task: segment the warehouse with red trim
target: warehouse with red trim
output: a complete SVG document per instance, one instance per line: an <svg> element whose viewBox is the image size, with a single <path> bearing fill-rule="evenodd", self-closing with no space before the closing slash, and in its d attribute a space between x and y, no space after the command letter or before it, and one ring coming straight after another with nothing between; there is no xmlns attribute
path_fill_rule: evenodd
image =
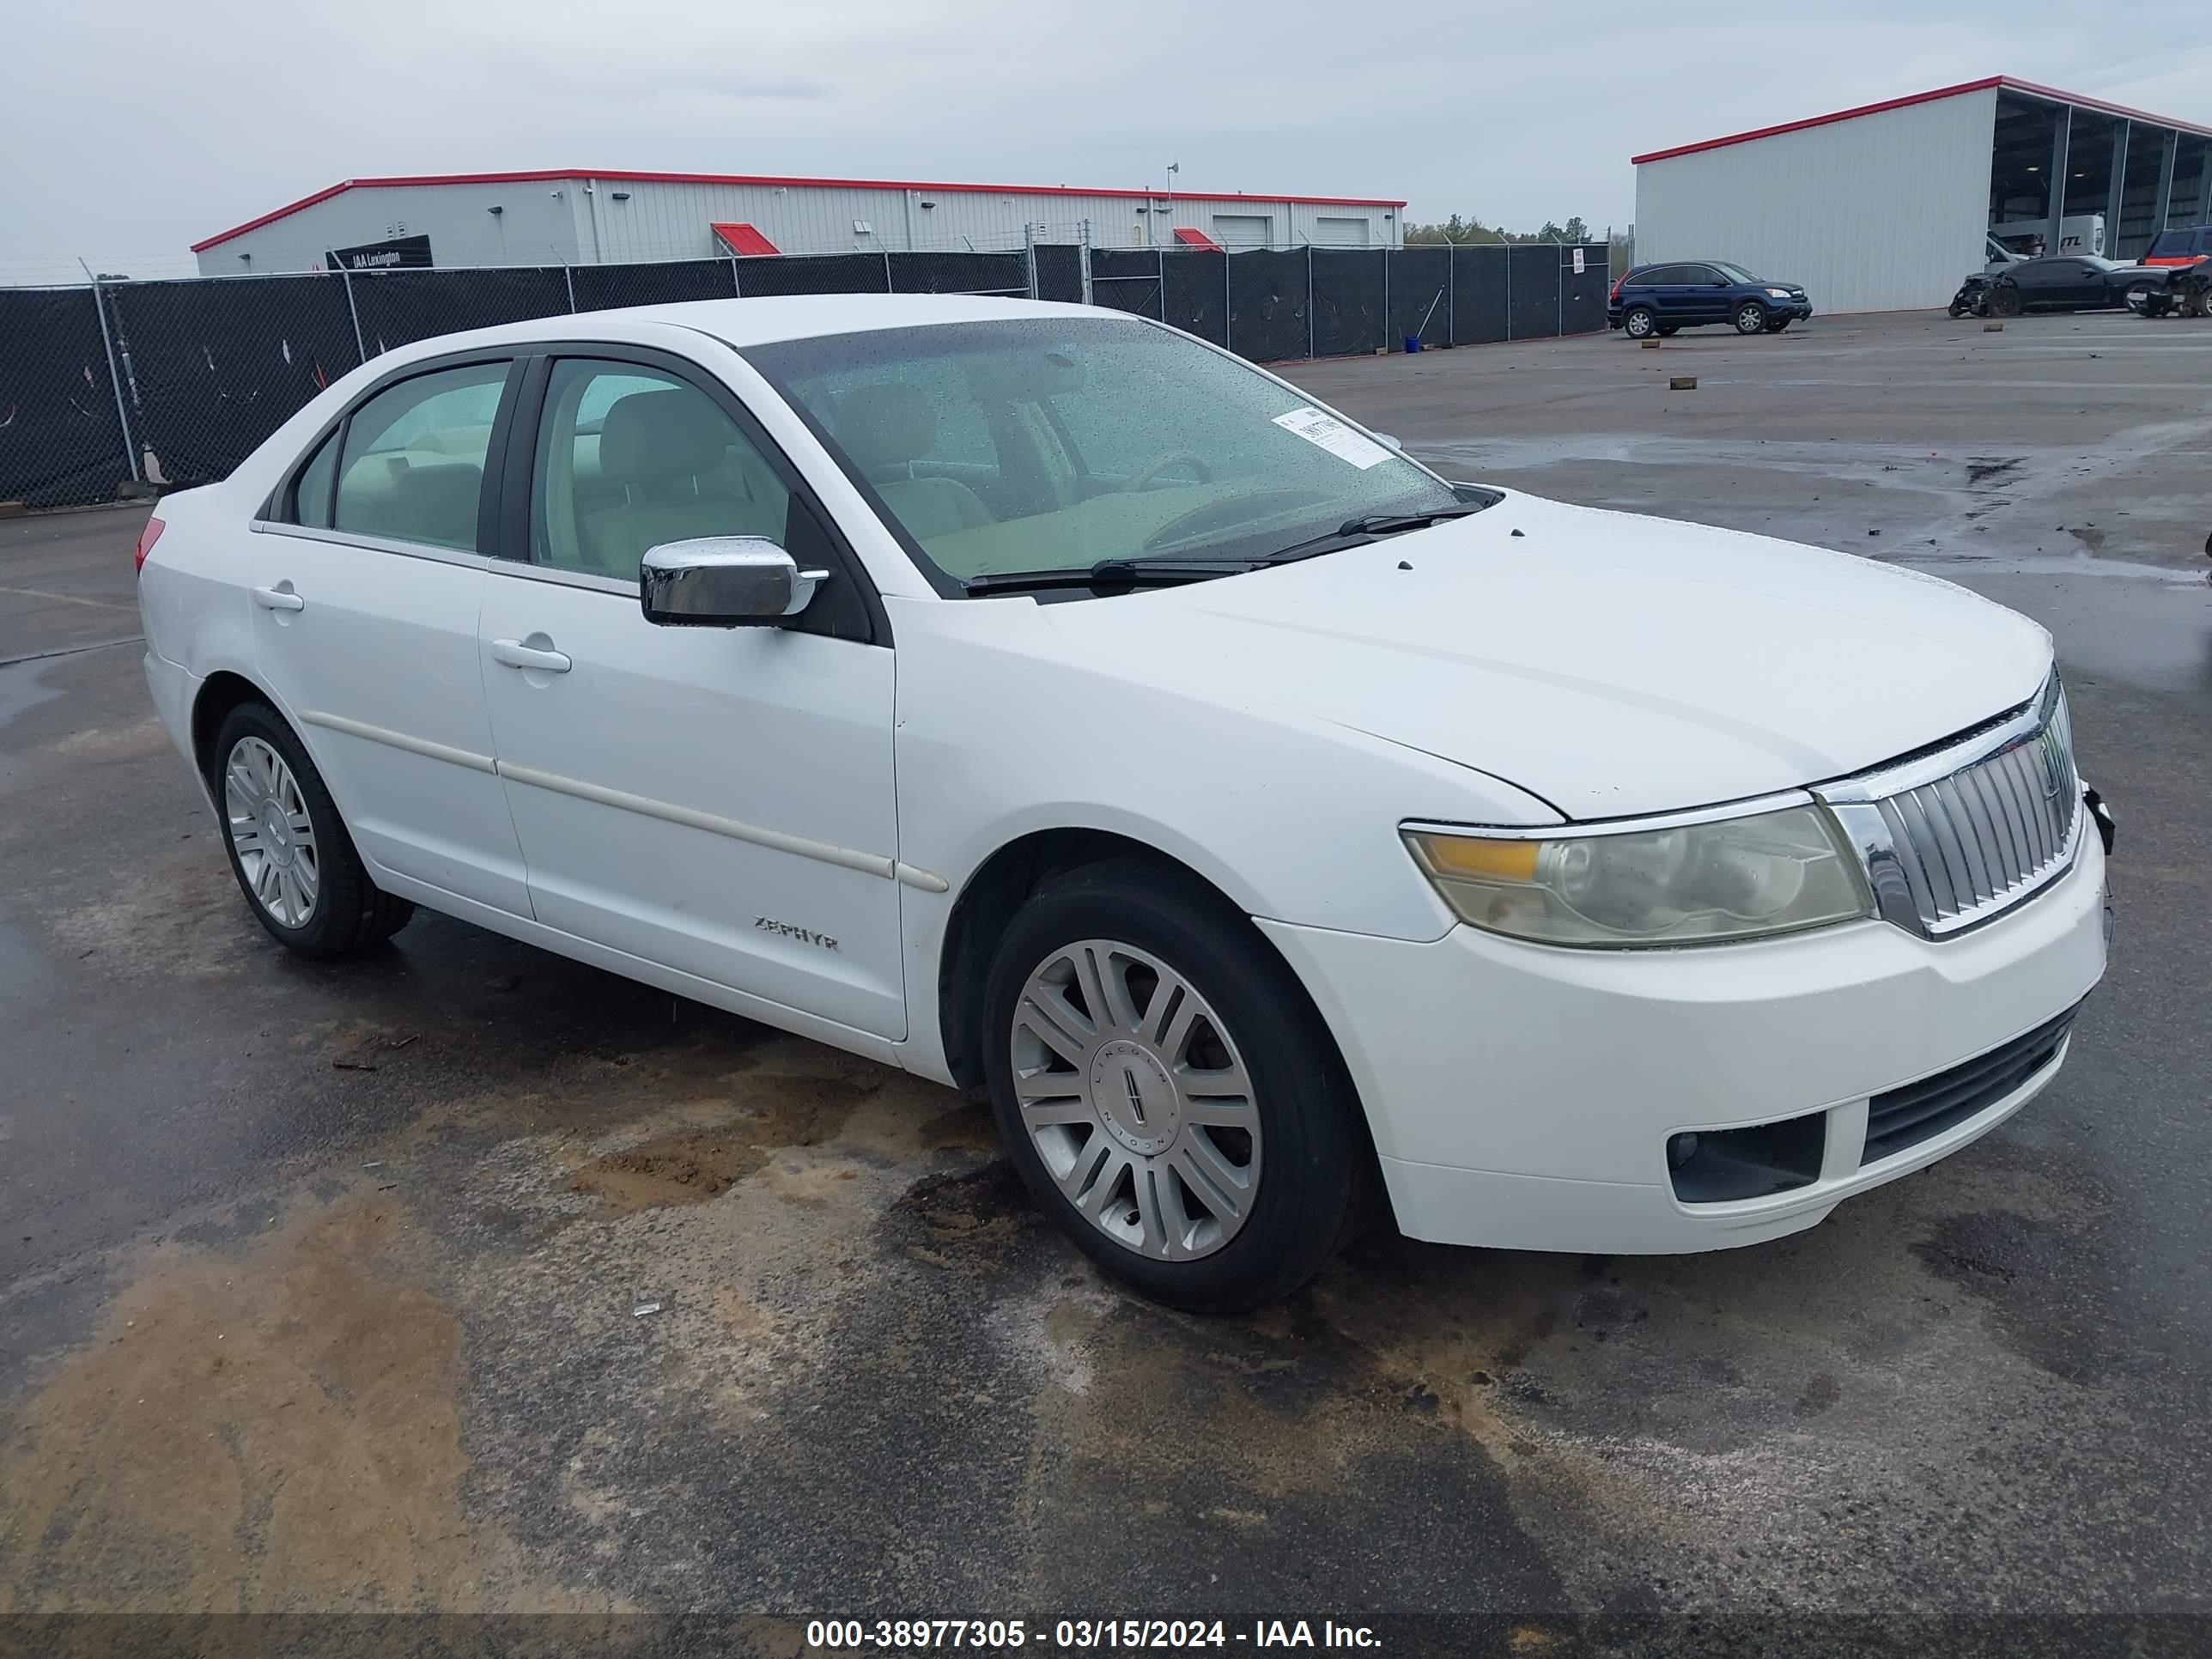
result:
<svg viewBox="0 0 2212 1659"><path fill-rule="evenodd" d="M1251 194L700 173L546 170L350 179L218 232L193 246L203 274L392 267L585 264L799 253L1020 249L1028 241L1139 248L1188 242L1228 246L1400 246L1403 200L1296 194Z"/></svg>
<svg viewBox="0 0 2212 1659"><path fill-rule="evenodd" d="M1726 259L1771 278L1802 283L1824 313L1942 307L1965 276L2000 260L2050 251L2138 260L2164 228L2212 223L2212 127L1999 75L1972 82L1636 155L1635 258L1639 264L1679 260Z"/></svg>

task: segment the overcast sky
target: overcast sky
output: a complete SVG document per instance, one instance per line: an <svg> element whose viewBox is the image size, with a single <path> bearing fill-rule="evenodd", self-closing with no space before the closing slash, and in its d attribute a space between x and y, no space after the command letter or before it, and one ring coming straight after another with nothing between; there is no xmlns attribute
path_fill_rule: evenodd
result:
<svg viewBox="0 0 2212 1659"><path fill-rule="evenodd" d="M15 0L0 134L9 185L0 221L0 283L59 279L81 255L99 267L145 275L192 270L187 244L350 175L552 167L653 169L1143 187L1179 159L1182 190L1407 197L1414 221L1462 212L1522 229L1577 214L1598 228L1632 218L1634 153L2002 72L2212 125L2212 58L2202 0L2136 0L2123 9L2070 0L2008 0L2002 6L1801 0L1747 27L1726 8L1662 7L1678 21L1662 31L1622 27L1605 7L1410 0L1364 6L1339 0L381 0L340 6L327 0Z"/></svg>

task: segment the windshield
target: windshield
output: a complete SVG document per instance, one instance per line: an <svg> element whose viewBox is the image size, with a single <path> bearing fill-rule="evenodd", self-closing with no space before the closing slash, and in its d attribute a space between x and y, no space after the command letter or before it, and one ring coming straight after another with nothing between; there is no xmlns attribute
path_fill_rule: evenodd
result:
<svg viewBox="0 0 2212 1659"><path fill-rule="evenodd" d="M748 347L744 355L809 421L854 482L873 496L940 593L958 594L968 580L996 573L1087 570L1106 560L1255 560L1364 516L1466 510L1438 478L1237 360L1139 319L1054 316L870 331Z"/></svg>
<svg viewBox="0 0 2212 1659"><path fill-rule="evenodd" d="M1742 267L1724 262L1717 262L1714 267L1732 282L1745 284L1758 284L1762 280L1753 276Z"/></svg>

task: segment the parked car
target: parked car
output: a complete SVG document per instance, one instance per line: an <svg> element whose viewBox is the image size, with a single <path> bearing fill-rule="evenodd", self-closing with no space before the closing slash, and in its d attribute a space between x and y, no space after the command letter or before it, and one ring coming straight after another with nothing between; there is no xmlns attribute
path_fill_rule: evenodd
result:
<svg viewBox="0 0 2212 1659"><path fill-rule="evenodd" d="M1248 1308L1304 1282L1378 1201L1419 1239L1573 1252L1689 1252L1776 1238L1984 1134L2051 1081L2106 954L2104 861L2046 633L2030 621L1925 574L1730 532L1586 509L1445 479L1278 378L1163 325L1094 308L981 299L846 295L728 301L549 318L398 347L346 374L219 483L165 497L137 550L152 701L207 793L245 899L269 935L311 957L375 946L423 907L941 1082L987 1088L1010 1158L1038 1202L1108 1273L1188 1309Z"/></svg>
<svg viewBox="0 0 2212 1659"><path fill-rule="evenodd" d="M2162 268L2163 283L2155 287L2132 287L2126 296L2129 307L2148 319L2173 315L2199 319L2212 313L2212 263L2200 263Z"/></svg>
<svg viewBox="0 0 2212 1659"><path fill-rule="evenodd" d="M2024 260L1990 276L1988 314L2001 318L2018 316L2025 312L2141 308L2140 295L2165 289L2167 271L2093 257L2070 255Z"/></svg>
<svg viewBox="0 0 2212 1659"><path fill-rule="evenodd" d="M2200 264L2212 258L2212 226L2200 226L2184 228L2170 228L2156 235L2141 263L2150 267L2185 267Z"/></svg>
<svg viewBox="0 0 2212 1659"><path fill-rule="evenodd" d="M1978 316L1986 314L1990 290L1990 278L1984 273L1976 272L1966 276L1948 306L1948 315L1954 319L1968 314Z"/></svg>
<svg viewBox="0 0 2212 1659"><path fill-rule="evenodd" d="M1682 328L1727 323L1743 335L1782 331L1792 322L1811 317L1814 309L1802 286L1754 277L1741 267L1719 261L1641 265L1632 269L1615 284L1608 301L1608 325L1634 339L1673 335Z"/></svg>

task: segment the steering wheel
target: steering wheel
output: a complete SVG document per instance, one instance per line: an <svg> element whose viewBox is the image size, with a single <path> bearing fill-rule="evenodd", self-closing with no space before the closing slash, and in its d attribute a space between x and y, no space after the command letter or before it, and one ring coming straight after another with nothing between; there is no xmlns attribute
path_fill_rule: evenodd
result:
<svg viewBox="0 0 2212 1659"><path fill-rule="evenodd" d="M1152 459L1135 473L1127 489L1133 493L1153 488L1163 474L1178 466L1187 466L1195 473L1197 482L1210 483L1215 480L1211 468L1199 457L1188 452L1165 452Z"/></svg>

